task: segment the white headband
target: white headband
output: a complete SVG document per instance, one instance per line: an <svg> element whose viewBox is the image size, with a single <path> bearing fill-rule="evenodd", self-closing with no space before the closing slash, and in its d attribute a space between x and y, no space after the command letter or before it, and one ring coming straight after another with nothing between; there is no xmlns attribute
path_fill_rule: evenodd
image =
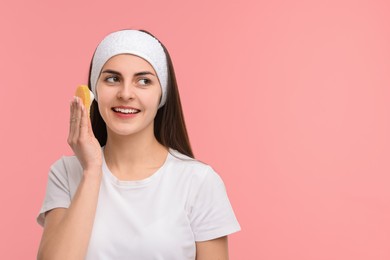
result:
<svg viewBox="0 0 390 260"><path fill-rule="evenodd" d="M161 85L162 93L161 102L160 100L159 108L165 104L167 91L168 79L168 71L166 55L162 46L158 40L149 34L136 30L122 30L110 34L104 38L97 48L93 57L91 75L90 82L91 80L91 88L97 101L96 87L98 78L105 63L112 57L119 54L132 54L142 58L149 62L156 72Z"/></svg>

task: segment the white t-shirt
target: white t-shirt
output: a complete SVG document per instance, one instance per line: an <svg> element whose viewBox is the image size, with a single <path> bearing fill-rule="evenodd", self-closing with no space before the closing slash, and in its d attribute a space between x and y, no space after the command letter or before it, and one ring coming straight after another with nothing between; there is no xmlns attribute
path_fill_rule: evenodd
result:
<svg viewBox="0 0 390 260"><path fill-rule="evenodd" d="M177 151L171 149L162 167L155 172L151 177L138 181L120 181L112 174L103 159L103 176L100 189L95 219L86 258L87 260L114 259L158 260L162 259L171 260L194 260L196 253L195 241L206 241L240 231L240 226L237 221L226 193L224 183L215 171L209 166L182 154ZM77 157L71 156L62 158L52 165L50 170L45 199L37 220L43 226L45 218L45 212L57 207L68 208L80 182L83 172Z"/></svg>

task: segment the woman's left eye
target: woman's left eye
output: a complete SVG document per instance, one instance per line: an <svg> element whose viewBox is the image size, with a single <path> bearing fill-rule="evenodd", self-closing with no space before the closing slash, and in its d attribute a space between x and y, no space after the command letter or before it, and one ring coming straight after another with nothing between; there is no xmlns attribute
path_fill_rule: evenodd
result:
<svg viewBox="0 0 390 260"><path fill-rule="evenodd" d="M146 78L142 79L141 78L138 82L141 84L139 85L144 85L145 86L150 84L151 82L152 81Z"/></svg>

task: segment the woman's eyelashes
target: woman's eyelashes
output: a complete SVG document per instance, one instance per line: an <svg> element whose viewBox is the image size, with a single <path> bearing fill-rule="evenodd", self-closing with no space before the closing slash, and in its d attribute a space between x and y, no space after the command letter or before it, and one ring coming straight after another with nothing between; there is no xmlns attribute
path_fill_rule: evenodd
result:
<svg viewBox="0 0 390 260"><path fill-rule="evenodd" d="M120 78L116 75L109 75L108 77L107 75L104 79L104 81L111 84L116 83L120 81Z"/></svg>
<svg viewBox="0 0 390 260"><path fill-rule="evenodd" d="M152 82L150 79L146 78L142 78L137 81L139 85L143 86L147 86L151 84Z"/></svg>
<svg viewBox="0 0 390 260"><path fill-rule="evenodd" d="M146 77L141 77L143 78L135 78L133 81L137 86L144 87L154 84L152 83L154 82L150 79ZM111 85L117 84L123 81L120 76L116 75L109 75L104 77L104 82Z"/></svg>

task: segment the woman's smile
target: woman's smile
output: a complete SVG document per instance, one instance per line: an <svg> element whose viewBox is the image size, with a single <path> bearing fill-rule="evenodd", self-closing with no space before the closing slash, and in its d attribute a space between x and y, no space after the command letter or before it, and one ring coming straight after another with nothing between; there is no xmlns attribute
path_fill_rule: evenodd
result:
<svg viewBox="0 0 390 260"><path fill-rule="evenodd" d="M126 119L129 118L134 118L137 114L141 112L141 110L132 107L124 106L115 106L117 107L113 107L112 110L115 114L117 116L120 118Z"/></svg>

